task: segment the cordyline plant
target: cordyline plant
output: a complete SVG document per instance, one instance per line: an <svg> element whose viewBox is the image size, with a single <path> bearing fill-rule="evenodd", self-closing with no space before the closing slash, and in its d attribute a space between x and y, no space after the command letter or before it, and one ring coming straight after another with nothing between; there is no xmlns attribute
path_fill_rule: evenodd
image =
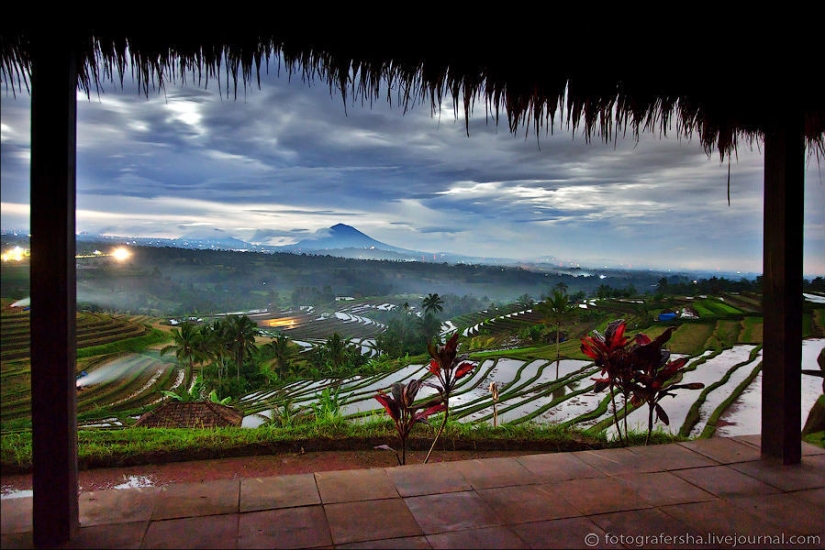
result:
<svg viewBox="0 0 825 550"><path fill-rule="evenodd" d="M659 402L666 396L675 396L674 389L700 389L704 387L703 383L676 384L674 379L683 372L688 359L684 357L670 362L670 352L661 348L671 337L675 327L670 327L653 340L640 332L632 341L624 335L626 322L620 319L609 324L604 336L595 331L589 336L582 339L581 350L601 368L602 378L595 379L594 391L598 392L609 387L613 406L614 422L622 445L628 444L627 411L628 403L634 406L648 403L648 429L645 445L649 442L656 414L656 420L668 425L670 420ZM618 421L614 392L618 388L624 399L624 436Z"/></svg>
<svg viewBox="0 0 825 550"><path fill-rule="evenodd" d="M472 371L477 364L467 361L468 354L457 355L459 333L455 332L443 345L435 345L428 342L428 351L431 357L428 371L439 380L440 387L434 386L439 392L442 401L445 406L444 411L444 417L424 462L426 465L435 446L447 423L449 415L449 399L455 387L457 381Z"/></svg>
<svg viewBox="0 0 825 550"><path fill-rule="evenodd" d="M394 451L399 465L406 465L406 450L408 436L415 425L419 423L428 423L428 416L446 410L446 404L442 402L441 395L423 403L415 404L416 397L421 387L425 385L435 387L434 385L414 379L406 384L396 383L392 385L390 395L381 390L375 397L383 406L394 422L401 444L401 455L394 449L385 444L375 447L382 449Z"/></svg>

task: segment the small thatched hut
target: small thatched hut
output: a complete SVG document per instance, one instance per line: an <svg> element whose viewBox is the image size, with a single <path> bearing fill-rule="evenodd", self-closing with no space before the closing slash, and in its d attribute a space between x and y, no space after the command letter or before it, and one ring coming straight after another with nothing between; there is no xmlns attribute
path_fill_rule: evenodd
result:
<svg viewBox="0 0 825 550"><path fill-rule="evenodd" d="M203 428L236 427L241 425L243 416L236 408L208 401L187 402L169 401L157 408L142 415L135 424L136 427L157 428Z"/></svg>

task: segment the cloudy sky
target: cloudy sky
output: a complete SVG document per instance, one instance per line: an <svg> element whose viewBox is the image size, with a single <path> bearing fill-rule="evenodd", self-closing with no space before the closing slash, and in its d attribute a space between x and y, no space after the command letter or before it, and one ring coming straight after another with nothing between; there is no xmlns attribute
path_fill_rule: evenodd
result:
<svg viewBox="0 0 825 550"><path fill-rule="evenodd" d="M261 88L239 89L237 100L213 83L207 88L170 86L145 98L131 83L105 84L101 94L78 95L77 231L123 236L177 237L219 230L253 243L289 244L338 223L347 224L384 243L413 250L511 258L530 261L554 258L559 262L589 266L762 272L762 154L758 144L742 144L731 165L731 205L727 201L727 162L705 154L696 140L647 134L638 142L629 137L610 144L591 142L557 124L553 135L511 134L505 120L496 126L480 103L471 114L469 138L460 108L457 117L449 100L437 114L424 104L406 112L382 99L372 103L346 102L324 84L264 74ZM28 229L30 96L1 89L2 228ZM806 275L825 275L825 160L812 159L807 164L804 259Z"/></svg>

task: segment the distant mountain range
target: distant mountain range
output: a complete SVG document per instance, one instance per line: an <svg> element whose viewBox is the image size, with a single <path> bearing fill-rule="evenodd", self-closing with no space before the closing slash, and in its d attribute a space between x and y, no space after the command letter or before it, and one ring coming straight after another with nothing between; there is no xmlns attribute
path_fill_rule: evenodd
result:
<svg viewBox="0 0 825 550"><path fill-rule="evenodd" d="M146 246L164 246L191 249L205 249L324 255L344 258L374 260L417 261L445 263L480 263L496 265L511 265L518 262L511 259L466 256L445 252L432 253L401 248L378 241L351 226L340 223L328 228L320 230L294 244L282 245L255 244L239 239L220 229L194 230L178 238L128 237L104 236L82 232L78 236L78 242L115 242L119 244L132 244Z"/></svg>
<svg viewBox="0 0 825 550"><path fill-rule="evenodd" d="M296 243L287 245L275 245L249 242L239 239L220 229L208 229L194 230L178 238L105 236L83 232L77 235L78 242L124 244L204 250L222 250L319 255L362 260L382 260L455 264L514 266L562 275L583 276L601 275L609 271L628 271L624 268L584 268L561 264L557 258L550 256L531 262L525 262L513 259L462 255L446 252L423 252L396 247L376 240L351 226L341 223L320 230ZM740 273L698 270L687 270L682 273L690 273L698 277L754 278L757 273ZM2 229L3 235L25 236L28 232ZM670 270L661 272L665 276L673 275ZM647 269L648 273L662 271Z"/></svg>
<svg viewBox="0 0 825 550"><path fill-rule="evenodd" d="M284 245L256 244L239 239L220 229L209 229L192 231L175 239L152 237L118 237L99 235L84 232L77 235L78 242L110 242L120 244L131 244L145 246L167 246L200 250L236 250L257 252L324 255L361 260L385 260L447 263L451 264L462 263L497 265L511 265L519 263L514 259L465 256L448 252L426 252L397 247L378 241L349 225L338 223L329 228L317 230L313 235L292 244Z"/></svg>

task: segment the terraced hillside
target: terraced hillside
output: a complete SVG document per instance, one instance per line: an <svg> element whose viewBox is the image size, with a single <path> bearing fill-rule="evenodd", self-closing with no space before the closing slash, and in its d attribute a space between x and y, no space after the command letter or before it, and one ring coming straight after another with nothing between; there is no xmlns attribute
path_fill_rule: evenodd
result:
<svg viewBox="0 0 825 550"><path fill-rule="evenodd" d="M120 417L131 414L138 414L144 409L157 403L162 389L172 389L181 383L182 377L173 360L159 358L157 351L146 351L146 347L165 338L145 323L148 319L82 312L77 316L78 374L78 418L82 425L85 418L94 423L106 416ZM0 315L2 334L0 369L2 373L2 407L0 413L4 429L27 425L31 415L31 373L29 351L29 311L21 308L10 308L7 303ZM128 348L143 349L142 353L131 353Z"/></svg>
<svg viewBox="0 0 825 550"><path fill-rule="evenodd" d="M449 332L460 331L463 349L469 351L478 368L461 381L451 399L451 417L464 423L554 423L600 432L612 430L613 416L608 393L593 393L593 380L599 370L581 354L579 336L591 330L604 328L605 319L622 318L640 320L646 315L655 316L660 310L681 311L688 307L699 314L664 322L654 322L642 330L652 338L670 326L677 326L667 346L674 354L690 358L683 382L700 381L706 385L702 391L686 391L663 403L672 424L658 427L687 436L710 436L718 429L730 431L743 419L735 420L734 411L747 411L761 377L762 319L753 310L723 297L684 298L656 306L629 300L592 300L580 307L574 320L564 327L570 337L560 343L561 360L557 364L555 344L526 344L514 336L523 328L542 321L534 310L513 304L451 319L443 325ZM130 425L137 415L161 401L161 391L179 388L183 376L171 354L162 358L153 350L136 351L113 350L79 358L77 370L87 372L78 381L79 424L84 427L121 427ZM414 363L390 372L344 379L303 380L249 393L235 403L245 413L244 425L252 428L297 416L316 414L319 407L333 405L353 423L384 412L373 396L393 383L428 376L424 363ZM293 321L290 326L274 323L269 327L300 341L324 340L334 331L353 341L363 342L383 328L368 315L385 305L377 302L370 304L344 303L335 314L320 315L307 308L274 318L258 319L259 327L274 319ZM3 361L3 426L12 428L29 414L27 392L29 378L28 363L24 358ZM124 342L147 329L148 318L115 317L99 314L81 314L86 342ZM816 369L815 356L825 345L825 308L819 306L805 310L806 348L813 347L814 364L802 367ZM27 312L8 310L3 316L4 354L15 335L28 330ZM805 415L821 392L813 377L803 377ZM630 411L627 422L642 429L646 419L643 411ZM491 383L498 389L498 400L492 401ZM418 396L424 399L432 389L424 389Z"/></svg>
<svg viewBox="0 0 825 550"><path fill-rule="evenodd" d="M115 317L111 315L96 313L78 312L77 317L77 349L99 346L147 335L151 333L151 329L142 323L136 322L129 318ZM30 314L29 309L4 307L0 316L0 361L4 362L28 359L30 354Z"/></svg>

